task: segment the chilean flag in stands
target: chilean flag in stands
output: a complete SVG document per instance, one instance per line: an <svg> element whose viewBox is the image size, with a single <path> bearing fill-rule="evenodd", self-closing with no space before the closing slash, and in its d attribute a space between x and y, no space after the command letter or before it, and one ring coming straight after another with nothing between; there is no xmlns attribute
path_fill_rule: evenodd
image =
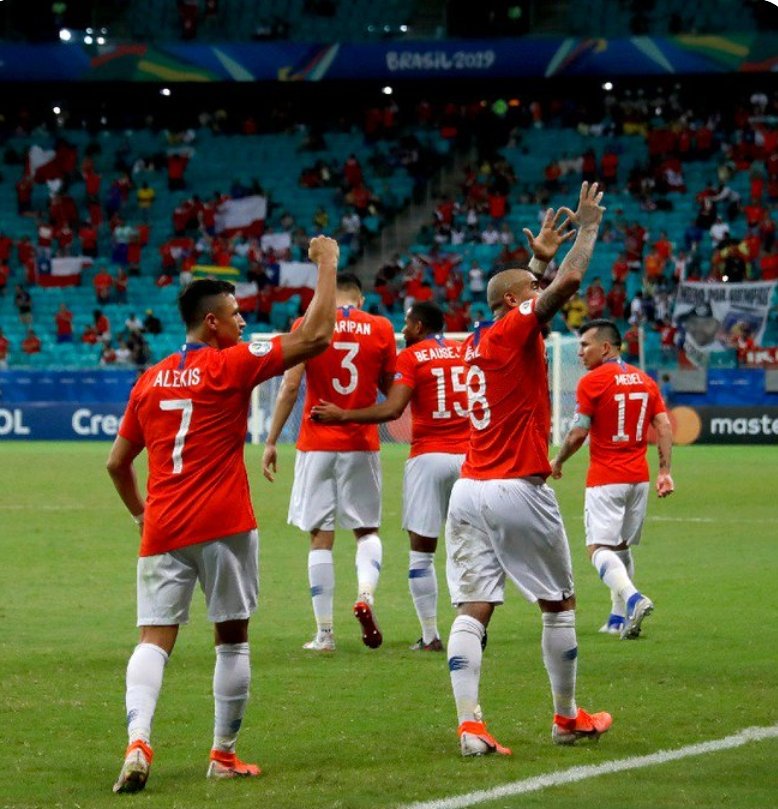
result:
<svg viewBox="0 0 778 809"><path fill-rule="evenodd" d="M264 225L267 213L267 198L258 194L244 198L227 200L218 207L215 219L215 227L217 232L226 236L232 236L242 232L245 236L261 236L264 230Z"/></svg>
<svg viewBox="0 0 778 809"><path fill-rule="evenodd" d="M252 312L256 310L258 305L259 295L257 284L253 282L239 282L235 284L235 296L241 312Z"/></svg>
<svg viewBox="0 0 778 809"><path fill-rule="evenodd" d="M37 282L40 287L48 287L79 286L81 279L82 268L92 265L92 259L84 256L76 256L72 257L57 257L50 260L39 262L37 269Z"/></svg>

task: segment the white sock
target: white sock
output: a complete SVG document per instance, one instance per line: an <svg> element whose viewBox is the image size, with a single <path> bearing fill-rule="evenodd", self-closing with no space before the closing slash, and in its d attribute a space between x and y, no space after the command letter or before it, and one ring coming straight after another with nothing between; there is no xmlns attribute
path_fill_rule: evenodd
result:
<svg viewBox="0 0 778 809"><path fill-rule="evenodd" d="M334 571L333 554L332 550L321 549L319 550L310 550L308 558L308 571L312 603L319 636L332 632L333 621Z"/></svg>
<svg viewBox="0 0 778 809"><path fill-rule="evenodd" d="M577 662L578 653L575 626L575 612L571 610L555 613L543 612L542 650L543 660L550 680L555 714L567 717L574 717L578 714L575 697Z"/></svg>
<svg viewBox="0 0 778 809"><path fill-rule="evenodd" d="M614 551L624 565L630 579L634 582L634 562L630 549ZM618 594L614 594L611 590L612 606L612 614L618 615L622 617L626 615L626 602Z"/></svg>
<svg viewBox="0 0 778 809"><path fill-rule="evenodd" d="M215 647L216 657L213 680L213 688L215 712L213 749L229 753L235 752L235 747L249 695L249 689L251 677L249 647L247 642L237 644L220 644Z"/></svg>
<svg viewBox="0 0 778 809"><path fill-rule="evenodd" d="M434 554L410 550L409 587L415 608L422 627L422 640L424 644L428 644L439 637L437 625L437 603L438 589L436 573L434 565Z"/></svg>
<svg viewBox="0 0 778 809"><path fill-rule="evenodd" d="M375 591L380 575L382 559L382 545L380 537L375 533L371 533L357 539L356 558L356 569L358 584L358 594L360 600L364 600L372 606Z"/></svg>
<svg viewBox="0 0 778 809"><path fill-rule="evenodd" d="M451 683L457 710L459 724L468 721L480 721L479 700L479 690L482 656L482 642L485 632L483 624L473 617L460 615L455 618L450 631L447 648L447 654Z"/></svg>
<svg viewBox="0 0 778 809"><path fill-rule="evenodd" d="M126 703L128 738L130 743L140 739L146 743L150 744L151 728L156 706L161 688L165 666L168 660L168 654L159 646L149 643L140 643L135 648L128 662L126 674Z"/></svg>
<svg viewBox="0 0 778 809"><path fill-rule="evenodd" d="M592 555L592 562L600 577L609 589L626 603L637 591L629 576L627 569L617 553L606 548L600 548Z"/></svg>

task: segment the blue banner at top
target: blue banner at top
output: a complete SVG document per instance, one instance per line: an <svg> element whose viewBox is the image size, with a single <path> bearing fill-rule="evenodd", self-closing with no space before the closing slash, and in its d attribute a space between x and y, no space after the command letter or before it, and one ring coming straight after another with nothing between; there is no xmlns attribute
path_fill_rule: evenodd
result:
<svg viewBox="0 0 778 809"><path fill-rule="evenodd" d="M136 81L183 82L319 81L324 80L547 77L559 76L608 77L634 75L670 75L747 72L768 72L778 70L778 34L751 32L712 36L692 35L606 39L592 38L533 37L490 40L451 40L316 44L277 42L208 44L114 42L100 46L73 42L33 45L0 43L0 81Z"/></svg>

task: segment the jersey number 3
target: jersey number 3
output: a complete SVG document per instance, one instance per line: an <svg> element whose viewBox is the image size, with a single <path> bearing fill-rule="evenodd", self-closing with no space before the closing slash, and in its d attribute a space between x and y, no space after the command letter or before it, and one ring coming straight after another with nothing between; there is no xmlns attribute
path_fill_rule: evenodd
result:
<svg viewBox="0 0 778 809"><path fill-rule="evenodd" d="M359 343L353 342L333 342L333 348L337 350L346 352L341 361L341 367L349 373L347 384L343 385L338 378L333 377L332 382L333 387L340 395L349 395L355 391L358 383L358 370L353 361L358 352L360 347Z"/></svg>
<svg viewBox="0 0 778 809"><path fill-rule="evenodd" d="M164 411L170 411L181 410L181 419L178 431L175 436L172 453L173 471L174 474L181 474L183 467L183 450L186 437L191 421L193 409L193 403L191 399L177 399L173 400L163 400L159 402L160 408Z"/></svg>

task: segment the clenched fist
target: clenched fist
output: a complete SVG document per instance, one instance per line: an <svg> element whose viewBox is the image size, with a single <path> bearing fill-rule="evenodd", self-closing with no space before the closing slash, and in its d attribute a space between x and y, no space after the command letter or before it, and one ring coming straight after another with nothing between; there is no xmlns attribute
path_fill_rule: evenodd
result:
<svg viewBox="0 0 778 809"><path fill-rule="evenodd" d="M321 235L313 238L310 243L308 254L309 258L318 265L332 261L337 265L339 254L339 247L338 243L335 239Z"/></svg>

